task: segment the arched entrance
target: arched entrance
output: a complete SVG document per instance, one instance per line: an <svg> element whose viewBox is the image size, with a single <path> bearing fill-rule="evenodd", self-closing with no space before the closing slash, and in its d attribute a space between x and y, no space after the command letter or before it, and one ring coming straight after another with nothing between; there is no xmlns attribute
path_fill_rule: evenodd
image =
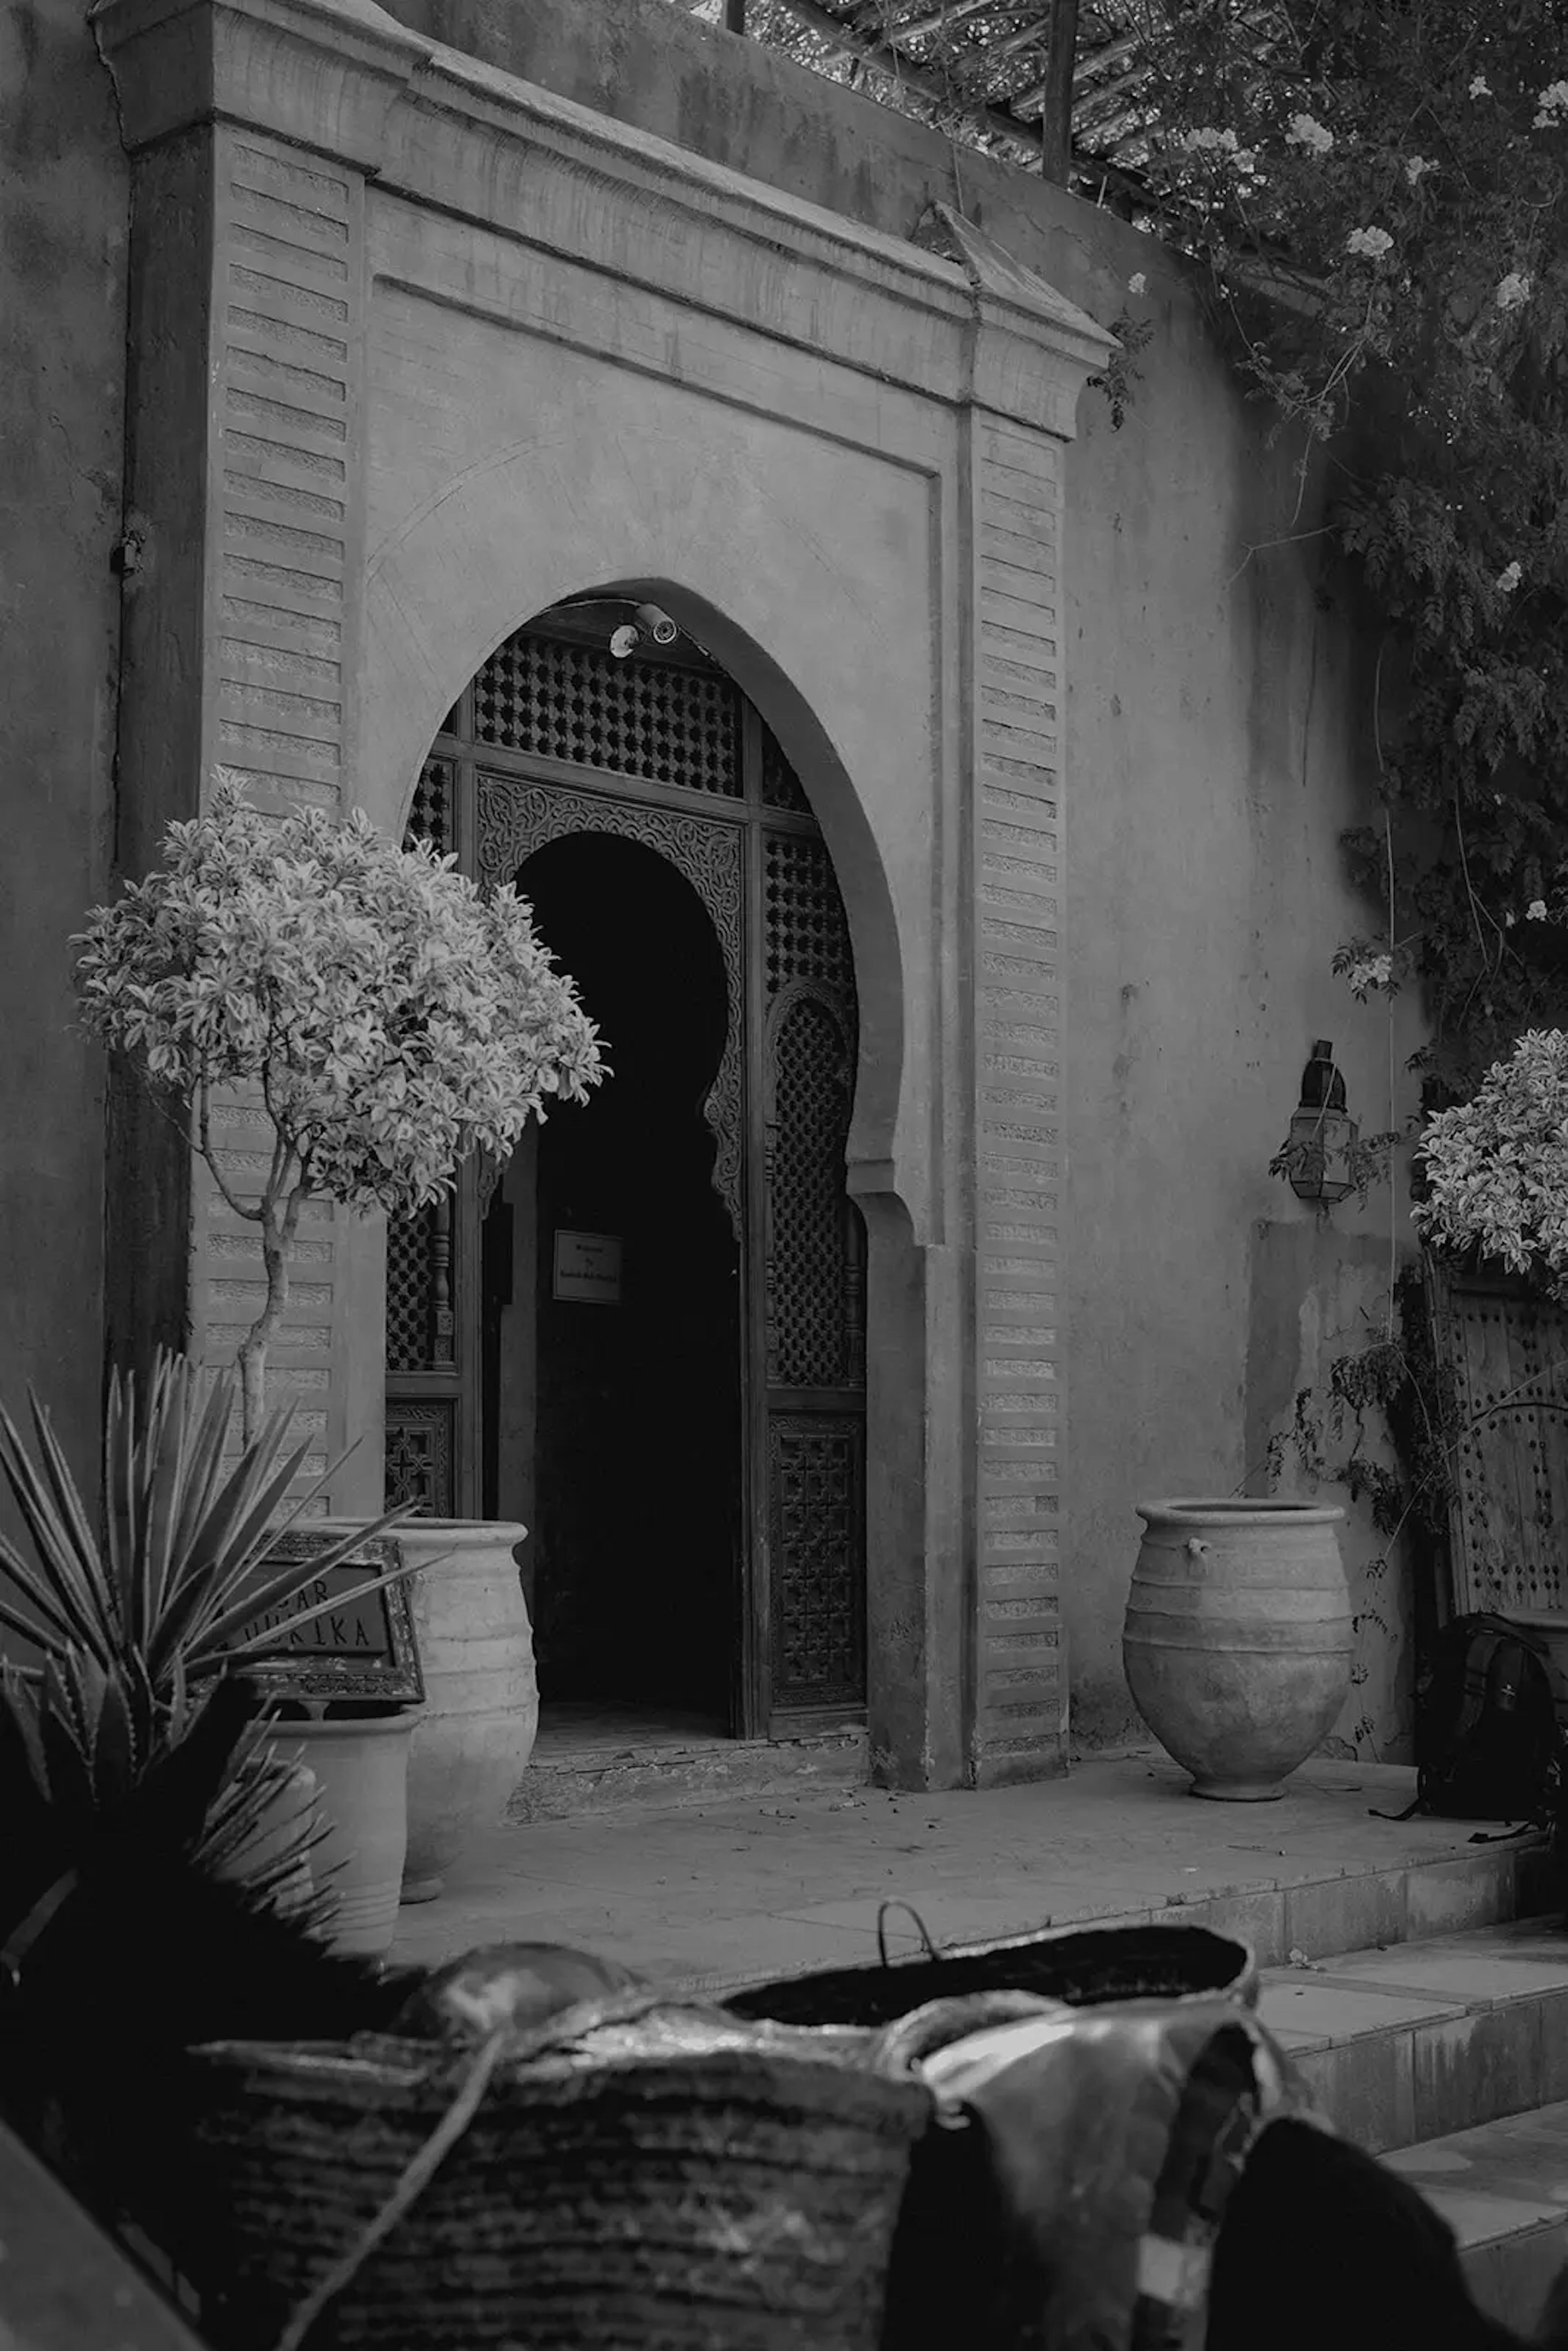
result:
<svg viewBox="0 0 1568 2351"><path fill-rule="evenodd" d="M423 771L409 823L486 885L516 880L606 1037L613 1076L586 1111L564 1110L503 1171L471 1170L454 1202L389 1236L387 1492L441 1514L523 1518L547 1707L615 1708L773 1737L858 1717L865 1703L864 1233L843 1182L858 1040L854 973L841 897L809 800L755 707L689 637L615 660L607 642L630 608L604 602L559 608L498 647L450 715Z"/></svg>

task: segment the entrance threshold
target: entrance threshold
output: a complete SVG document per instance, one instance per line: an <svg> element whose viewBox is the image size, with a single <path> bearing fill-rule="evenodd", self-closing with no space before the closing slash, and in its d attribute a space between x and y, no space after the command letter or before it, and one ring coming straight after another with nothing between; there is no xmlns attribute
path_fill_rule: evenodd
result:
<svg viewBox="0 0 1568 2351"><path fill-rule="evenodd" d="M691 1804L814 1787L856 1787L870 1778L865 1724L851 1719L784 1740L739 1740L728 1735L718 1719L674 1709L576 1701L543 1705L533 1757L507 1807L507 1821L520 1823Z"/></svg>
<svg viewBox="0 0 1568 2351"><path fill-rule="evenodd" d="M583 1754L731 1742L723 1718L697 1711L643 1704L585 1700L543 1700L532 1764Z"/></svg>

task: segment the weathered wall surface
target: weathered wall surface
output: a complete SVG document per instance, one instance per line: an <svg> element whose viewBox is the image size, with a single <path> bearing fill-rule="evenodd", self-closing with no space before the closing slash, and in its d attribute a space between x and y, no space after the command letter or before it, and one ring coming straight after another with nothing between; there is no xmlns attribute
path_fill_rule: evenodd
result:
<svg viewBox="0 0 1568 2351"><path fill-rule="evenodd" d="M75 1030L68 935L107 891L111 847L119 586L110 560L120 528L127 178L110 88L78 0L5 0L0 6L0 153L5 166L0 223L0 704L5 711L5 846L0 880L0 1398L16 1409L30 1382L49 1403L68 1452L88 1479L94 1472L102 1373L104 1125L101 1059Z"/></svg>
<svg viewBox="0 0 1568 2351"><path fill-rule="evenodd" d="M494 0L391 0L402 21L593 108L898 236L917 233L934 199L955 204L1071 300L1105 322L1125 305L1156 324L1132 413L1119 434L1097 395L1086 393L1063 477L1067 559L1068 789L1069 1405L1063 1568L1076 1733L1094 1744L1134 1729L1120 1667L1120 1622L1138 1532L1132 1505L1157 1494L1265 1490L1267 1440L1291 1421L1297 1390L1375 1329L1385 1289L1386 1197L1321 1219L1266 1170L1284 1134L1312 1037L1333 1038L1364 1127L1391 1124L1388 1021L1354 1002L1328 967L1336 944L1374 919L1343 888L1337 835L1363 813L1370 754L1367 695L1352 614L1324 598L1312 503L1298 514L1292 449L1272 451L1205 334L1180 271L1149 238L1038 180L955 150L938 136L653 0L538 0L520 12ZM1358 1510L1344 1545L1362 1625L1365 1668L1337 1735L1385 1753L1408 1719L1407 1606L1397 1573L1375 1573L1382 1545ZM1412 1015L1400 1009L1394 1110L1408 1108Z"/></svg>
<svg viewBox="0 0 1568 2351"><path fill-rule="evenodd" d="M1119 1670L1120 1609L1139 1533L1132 1505L1156 1495L1269 1491L1268 1439L1291 1420L1297 1392L1326 1380L1333 1357L1379 1336L1388 1306L1388 1194L1321 1216L1266 1170L1287 1129L1312 1038L1332 1039L1364 1131L1386 1130L1413 1105L1414 1008L1398 1006L1392 1114L1387 1012L1358 1005L1329 968L1334 947L1377 919L1344 888L1338 836L1364 817L1373 758L1364 651L1346 604L1325 597L1316 538L1265 546L1315 521L1311 501L1298 518L1292 449L1267 450L1259 413L1240 403L1177 280L1132 232L1090 215L1100 259L1064 288L1103 319L1122 303L1156 322L1134 409L1118 434L1103 402L1086 396L1068 477L1072 611L1069 635L1071 1236L1071 1544L1076 1728L1086 1740L1114 1739L1134 1728ZM1406 1725L1408 1605L1396 1573L1368 1581L1383 1547L1360 1506L1348 1517L1343 1543L1358 1614L1375 1608L1390 1628L1359 1627L1369 1673L1336 1736L1362 1723L1361 1752L1386 1752ZM1142 300L1124 292L1137 269L1149 277Z"/></svg>

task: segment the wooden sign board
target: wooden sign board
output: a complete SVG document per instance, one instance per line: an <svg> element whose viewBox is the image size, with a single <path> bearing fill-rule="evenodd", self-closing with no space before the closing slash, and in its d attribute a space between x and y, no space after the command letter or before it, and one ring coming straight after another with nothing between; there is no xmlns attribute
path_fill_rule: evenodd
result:
<svg viewBox="0 0 1568 2351"><path fill-rule="evenodd" d="M555 1234L553 1295L557 1301L617 1305L621 1302L622 1279L622 1242L620 1237L559 1229Z"/></svg>
<svg viewBox="0 0 1568 2351"><path fill-rule="evenodd" d="M244 1654L244 1670L262 1684L268 1699L281 1701L347 1700L422 1702L424 1689L406 1588L398 1583L350 1602L347 1596L373 1577L402 1563L401 1548L393 1537L378 1537L361 1543L350 1557L311 1579L291 1604L244 1628L242 1642L261 1631L267 1638ZM331 1549L339 1537L294 1530L276 1539L261 1572L268 1575L276 1563L303 1561ZM297 1620L304 1611L340 1594L346 1604L301 1624Z"/></svg>

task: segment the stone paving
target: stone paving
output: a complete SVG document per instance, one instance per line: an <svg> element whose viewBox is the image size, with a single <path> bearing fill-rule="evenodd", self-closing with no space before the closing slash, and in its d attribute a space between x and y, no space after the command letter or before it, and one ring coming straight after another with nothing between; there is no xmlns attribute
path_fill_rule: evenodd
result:
<svg viewBox="0 0 1568 2351"><path fill-rule="evenodd" d="M1326 1957L1309 1966L1264 1971L1259 2011L1338 2127L1375 2152L1396 2149L1568 2097L1568 1938L1555 1921L1525 1921Z"/></svg>
<svg viewBox="0 0 1568 2351"><path fill-rule="evenodd" d="M1534 2333L1545 2294L1568 2255L1568 2103L1558 2103L1392 2153L1386 2159L1426 2194L1452 2226L1462 2248L1472 2289L1490 2314L1521 2332Z"/></svg>
<svg viewBox="0 0 1568 2351"><path fill-rule="evenodd" d="M1092 1758L1064 1780L982 1792L923 1795L832 1786L780 1796L514 1825L484 1836L434 1903L402 1909L393 1958L429 1964L488 1941L547 1938L601 1952L670 1985L711 1990L874 1958L880 1905L908 1903L938 1945L998 1938L1072 1920L1146 1918L1182 1905L1186 1915L1248 1935L1264 1965L1285 1963L1295 1948L1312 1957L1509 1918L1523 1907L1496 1889L1519 1865L1514 1847L1477 1850L1464 1823L1372 1819L1370 1811L1399 1812L1413 1792L1413 1773L1396 1767L1310 1764L1273 1804L1217 1804L1190 1798L1186 1775L1156 1752ZM887 1917L889 1949L916 1949L917 1928L906 1910Z"/></svg>

